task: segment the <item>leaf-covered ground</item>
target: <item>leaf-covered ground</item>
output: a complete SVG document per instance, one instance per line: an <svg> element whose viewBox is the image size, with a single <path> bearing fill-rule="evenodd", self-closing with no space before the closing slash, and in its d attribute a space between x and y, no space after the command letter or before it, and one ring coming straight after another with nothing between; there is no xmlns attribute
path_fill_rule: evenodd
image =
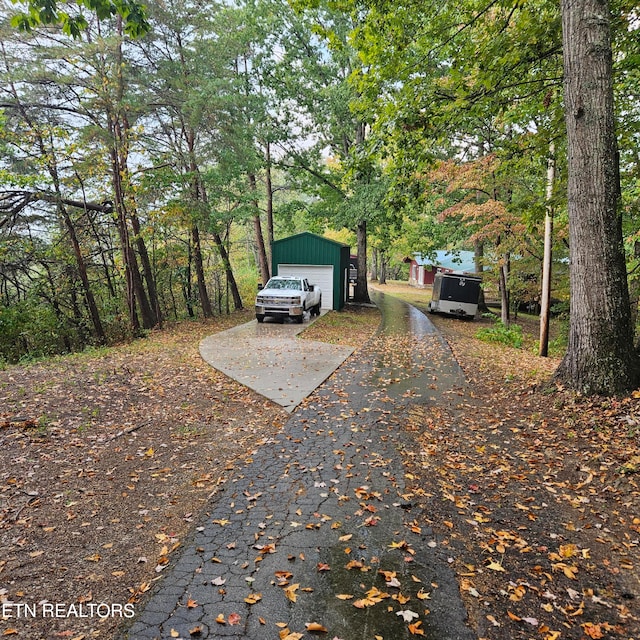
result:
<svg viewBox="0 0 640 640"><path fill-rule="evenodd" d="M0 371L0 635L30 638L114 638L118 626L156 581L190 530L210 495L232 470L282 427L288 416L284 410L211 368L199 357L198 346L203 337L251 319L252 313L244 312L206 322L186 322L155 333L132 344L64 357L24 367L16 366ZM380 319L376 311L346 313L334 333L344 333L344 325L356 329L358 343L374 333ZM328 331L311 326L316 338Z"/></svg>
<svg viewBox="0 0 640 640"><path fill-rule="evenodd" d="M481 342L474 337L478 329L489 320L470 322L439 316L430 316L446 338L471 384L471 391L453 411L415 406L409 425L421 446L407 453L416 497L424 508L424 516L455 551L455 567L471 618L479 637L495 639L530 638L553 640L564 638L640 638L640 408L640 392L624 398L582 398L548 383L559 360L539 358L530 351ZM420 293L398 284L384 289L421 304ZM538 323L521 318L526 344L532 344Z"/></svg>
<svg viewBox="0 0 640 640"><path fill-rule="evenodd" d="M135 602L152 585L189 529L193 518L230 467L282 426L287 414L267 401L210 368L198 355L198 343L204 336L250 317L242 314L206 323L188 323L154 334L146 340L100 352L77 355L27 367L12 367L0 373L0 600L5 603L57 603L94 604ZM69 637L111 637L122 616L109 614L101 622L98 615L87 619L40 618L30 620L30 638L49 638L72 631ZM0 622L3 635L25 628L18 608L5 608L14 618Z"/></svg>
<svg viewBox="0 0 640 640"><path fill-rule="evenodd" d="M248 313L226 319L179 325L131 345L0 372L0 602L3 606L0 635L35 638L114 638L122 615L113 606L141 602L191 528L209 495L266 440L281 428L288 414L203 364L196 347L204 336L250 318ZM640 473L640 393L618 399L584 399L546 384L558 361L540 359L529 351L482 343L473 336L482 322L464 322L437 316L432 318L442 331L469 379L470 389L451 410L414 405L405 427L414 437L404 451L415 504L423 507L422 517L439 535L438 545L451 548L451 562L479 639L640 638L639 605ZM350 311L342 316L330 315L304 333L314 339L362 344L376 329L378 317L373 310ZM68 607L43 619L19 620L20 604L46 601ZM428 295L402 286L389 286L386 290L427 304ZM70 612L70 606L109 614L82 618Z"/></svg>

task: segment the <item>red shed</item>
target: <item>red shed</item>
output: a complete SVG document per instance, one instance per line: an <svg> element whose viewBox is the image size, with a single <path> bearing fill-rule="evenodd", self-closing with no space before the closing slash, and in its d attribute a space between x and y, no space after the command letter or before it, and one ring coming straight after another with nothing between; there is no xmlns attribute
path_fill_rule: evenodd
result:
<svg viewBox="0 0 640 640"><path fill-rule="evenodd" d="M428 286L433 284L436 273L453 273L474 274L475 270L474 253L470 251L448 252L450 251L435 251L433 259L429 258L424 258L421 254L417 253L411 258L405 258L404 262L410 264L408 281L410 285L420 287Z"/></svg>

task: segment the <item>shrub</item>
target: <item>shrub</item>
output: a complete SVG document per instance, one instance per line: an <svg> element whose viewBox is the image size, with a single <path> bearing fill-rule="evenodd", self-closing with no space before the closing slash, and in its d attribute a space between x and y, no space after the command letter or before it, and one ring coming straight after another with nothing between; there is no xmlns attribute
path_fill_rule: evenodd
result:
<svg viewBox="0 0 640 640"><path fill-rule="evenodd" d="M523 340L521 326L513 324L507 327L499 320L491 327L478 329L475 337L485 342L499 343L516 348L521 348Z"/></svg>
<svg viewBox="0 0 640 640"><path fill-rule="evenodd" d="M9 363L15 363L21 360L35 359L63 352L65 349L58 323L53 310L35 299L30 298L8 307L0 307L0 359Z"/></svg>

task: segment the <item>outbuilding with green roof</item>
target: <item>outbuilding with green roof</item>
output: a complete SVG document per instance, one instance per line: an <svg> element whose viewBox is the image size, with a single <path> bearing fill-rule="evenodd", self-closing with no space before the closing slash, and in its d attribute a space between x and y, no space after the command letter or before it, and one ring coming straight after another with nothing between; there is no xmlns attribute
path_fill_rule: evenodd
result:
<svg viewBox="0 0 640 640"><path fill-rule="evenodd" d="M272 247L272 274L281 276L294 275L304 277L312 284L318 285L322 292L322 309L339 310L343 308L348 296L348 277L350 250L349 246L309 232L304 232L274 241Z"/></svg>

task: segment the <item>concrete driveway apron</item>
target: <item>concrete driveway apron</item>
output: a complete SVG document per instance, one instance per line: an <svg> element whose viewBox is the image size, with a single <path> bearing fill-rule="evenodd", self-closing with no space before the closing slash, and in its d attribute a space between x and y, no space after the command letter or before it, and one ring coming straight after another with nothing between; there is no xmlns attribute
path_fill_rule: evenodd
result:
<svg viewBox="0 0 640 640"><path fill-rule="evenodd" d="M131 639L208 638L293 639L317 637L307 625L327 629L323 637L345 640L412 639L421 630L429 640L470 640L476 636L466 625L466 614L451 566L453 550L420 521L404 473L401 452L415 446L401 424L411 405L455 404L466 382L444 342L424 315L397 299L375 294L384 318L381 332L338 369L291 417L280 434L255 450L246 466L228 474L193 534L158 587L122 637Z"/></svg>
<svg viewBox="0 0 640 640"><path fill-rule="evenodd" d="M264 324L253 321L208 337L200 343L200 353L204 360L230 377L261 394L292 412L299 403L311 393L350 356L354 349L308 340L298 340L295 336L305 329L309 324L278 323L267 320Z"/></svg>

